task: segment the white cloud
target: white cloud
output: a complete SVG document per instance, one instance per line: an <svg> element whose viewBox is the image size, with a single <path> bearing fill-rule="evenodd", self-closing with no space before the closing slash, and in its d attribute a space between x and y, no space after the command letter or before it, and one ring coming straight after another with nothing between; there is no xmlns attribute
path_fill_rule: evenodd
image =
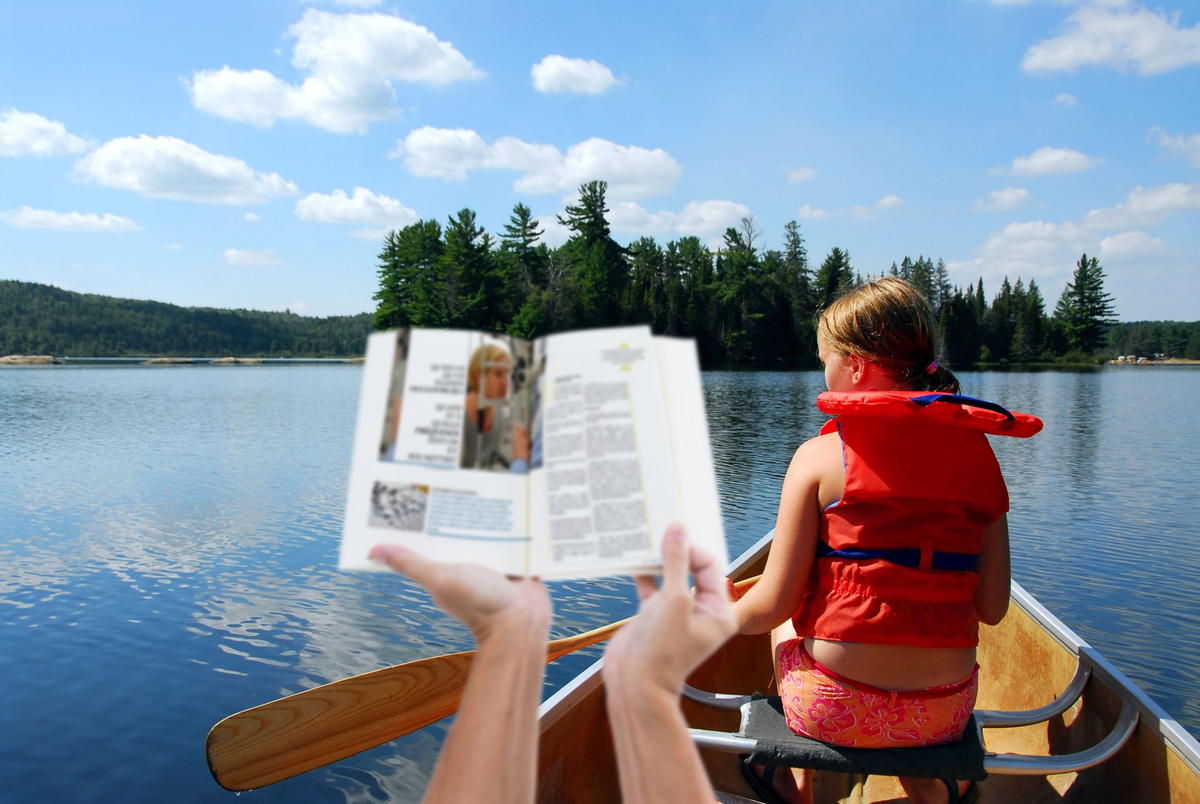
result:
<svg viewBox="0 0 1200 804"><path fill-rule="evenodd" d="M685 236L692 235L709 239L719 238L730 227L736 227L742 218L752 214L750 209L745 205L725 200L709 200L707 201L694 201L687 204L679 215L675 225L676 231Z"/></svg>
<svg viewBox="0 0 1200 804"><path fill-rule="evenodd" d="M1129 231L1105 238L1100 241L1100 257L1110 259L1120 259L1162 255L1170 252L1170 248L1162 239L1148 235L1141 231Z"/></svg>
<svg viewBox="0 0 1200 804"><path fill-rule="evenodd" d="M571 145L563 155L554 145L528 143L511 136L501 137L489 146L473 129L440 129L427 126L410 132L389 155L403 159L405 167L413 175L463 181L472 169L506 169L519 171L524 174L513 183L514 191L535 194L573 191L583 182L601 178L609 183L609 196L615 199L630 199L666 193L674 189L682 172L680 164L664 150L620 145L596 137Z"/></svg>
<svg viewBox="0 0 1200 804"><path fill-rule="evenodd" d="M176 243L171 243L163 245L166 250L179 251L183 251L183 245Z"/></svg>
<svg viewBox="0 0 1200 804"><path fill-rule="evenodd" d="M396 117L394 81L440 86L485 75L449 43L441 41L429 30L401 18L379 13L341 15L309 8L285 33L296 41L290 62L306 75L299 86L286 81L265 70L237 70L227 67L196 72L187 86L194 106L211 114L263 127L269 127L278 119L303 121L337 133L365 133L371 123Z"/></svg>
<svg viewBox="0 0 1200 804"><path fill-rule="evenodd" d="M608 220L613 231L638 235L663 235L672 231L679 217L674 213L663 209L653 214L634 201L616 201L609 204Z"/></svg>
<svg viewBox="0 0 1200 804"><path fill-rule="evenodd" d="M297 186L275 174L256 173L240 159L209 153L190 143L171 137L142 135L138 138L124 137L111 140L77 161L74 167L74 179L84 182L93 182L112 188L135 191L150 197L232 205L263 203L270 197L298 194Z"/></svg>
<svg viewBox="0 0 1200 804"><path fill-rule="evenodd" d="M863 205L854 205L849 208L848 213L851 216L860 221L868 221L874 219L874 215L871 209Z"/></svg>
<svg viewBox="0 0 1200 804"><path fill-rule="evenodd" d="M252 212L246 212L243 219L247 222L254 223L260 222L262 220L262 216L256 213Z"/></svg>
<svg viewBox="0 0 1200 804"><path fill-rule="evenodd" d="M540 241L546 243L549 247L556 248L566 243L572 235L571 230L560 222L555 215L537 217L537 227L543 231Z"/></svg>
<svg viewBox="0 0 1200 804"><path fill-rule="evenodd" d="M828 218L828 213L825 209L819 208L815 208L805 203L798 209L797 216L802 220L822 220Z"/></svg>
<svg viewBox="0 0 1200 804"><path fill-rule="evenodd" d="M587 60L579 58L569 58L559 55L548 55L532 67L531 75L534 88L538 91L544 93L602 94L619 82L608 67L594 60Z"/></svg>
<svg viewBox="0 0 1200 804"><path fill-rule="evenodd" d="M1200 24L1181 29L1179 12L1169 15L1161 9L1150 10L1134 2L1084 3L1068 17L1061 35L1036 43L1026 52L1021 67L1028 72L1075 71L1082 67L1109 67L1121 71L1133 70L1143 76L1163 73L1200 63Z"/></svg>
<svg viewBox="0 0 1200 804"><path fill-rule="evenodd" d="M383 0L332 0L332 5L343 8L356 8L360 9L377 7L383 3ZM305 0L305 2L315 2L318 0Z"/></svg>
<svg viewBox="0 0 1200 804"><path fill-rule="evenodd" d="M1078 99L1072 94L1063 92L1059 94L1054 98L1053 103L1057 105L1070 108L1078 105Z"/></svg>
<svg viewBox="0 0 1200 804"><path fill-rule="evenodd" d="M875 206L880 209L888 209L898 207L903 204L903 199L897 195L893 194L886 195L877 202Z"/></svg>
<svg viewBox="0 0 1200 804"><path fill-rule="evenodd" d="M1148 136L1157 134L1157 144L1166 149L1172 156L1183 157L1190 166L1200 168L1200 134L1172 136L1163 129L1158 127L1149 129Z"/></svg>
<svg viewBox="0 0 1200 804"><path fill-rule="evenodd" d="M1094 159L1074 150L1044 146L1028 156L1018 157L1013 160L1010 171L1013 175L1034 176L1073 173L1085 171L1100 164L1100 160Z"/></svg>
<svg viewBox="0 0 1200 804"><path fill-rule="evenodd" d="M19 208L0 213L0 219L12 227L24 229L43 229L68 232L105 232L112 233L136 231L142 231L143 228L130 219L110 214L80 213L75 211L63 213L23 206Z"/></svg>
<svg viewBox="0 0 1200 804"><path fill-rule="evenodd" d="M1088 212L1083 224L1092 229L1109 230L1155 226L1172 217L1200 211L1200 183L1188 184L1177 183L1148 188L1137 186L1129 193L1125 201L1112 207L1095 209Z"/></svg>
<svg viewBox="0 0 1200 804"><path fill-rule="evenodd" d="M12 108L0 113L0 156L45 156L80 153L87 150L90 145L86 140L68 133L62 123L49 120L34 113L22 112Z"/></svg>
<svg viewBox="0 0 1200 804"><path fill-rule="evenodd" d="M790 183L799 183L817 178L817 171L813 168L809 166L804 166L791 171L787 175L787 181Z"/></svg>
<svg viewBox="0 0 1200 804"><path fill-rule="evenodd" d="M977 212L987 212L1005 210L1014 210L1022 207L1030 201L1031 195L1027 189L1010 186L1000 190L992 191L986 198L981 198L976 201L972 211Z"/></svg>
<svg viewBox="0 0 1200 804"><path fill-rule="evenodd" d="M297 201L294 212L301 220L328 223L352 223L391 227L404 227L420 219L415 211L405 206L399 200L383 195L378 195L362 187L355 187L352 198L338 188L329 195L313 193Z"/></svg>
<svg viewBox="0 0 1200 804"><path fill-rule="evenodd" d="M230 248L223 251L222 258L226 264L235 267L256 267L281 264L281 260L276 256L276 252L272 249L256 251L246 250L239 250Z"/></svg>
<svg viewBox="0 0 1200 804"><path fill-rule="evenodd" d="M993 233L975 250L976 256L973 260L947 262L947 268L953 279L969 281L980 276L991 282L999 281L1003 276L1033 278L1041 281L1067 277L1074 263L1085 250L1095 250L1098 246L1097 239L1083 227L1071 222L1059 224L1039 220L1007 224L1001 231Z"/></svg>

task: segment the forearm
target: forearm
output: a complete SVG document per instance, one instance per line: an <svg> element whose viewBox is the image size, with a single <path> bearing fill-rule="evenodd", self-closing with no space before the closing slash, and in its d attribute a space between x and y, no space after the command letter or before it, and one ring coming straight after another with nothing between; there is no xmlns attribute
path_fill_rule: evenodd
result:
<svg viewBox="0 0 1200 804"><path fill-rule="evenodd" d="M504 622L481 639L458 714L445 743L424 801L431 804L471 801L500 802L504 804L530 804L534 798L536 779L536 721L545 663L548 622Z"/></svg>
<svg viewBox="0 0 1200 804"><path fill-rule="evenodd" d="M628 804L647 802L680 801L694 802L713 801L715 796L698 751L692 741L679 705L679 696L651 686L638 679L625 679L620 669L605 667L606 703L615 746L623 803Z"/></svg>
<svg viewBox="0 0 1200 804"><path fill-rule="evenodd" d="M769 633L791 617L794 612L779 605L779 597L772 595L771 590L761 582L750 590L740 599L734 603L734 612L737 622L737 633L747 635Z"/></svg>

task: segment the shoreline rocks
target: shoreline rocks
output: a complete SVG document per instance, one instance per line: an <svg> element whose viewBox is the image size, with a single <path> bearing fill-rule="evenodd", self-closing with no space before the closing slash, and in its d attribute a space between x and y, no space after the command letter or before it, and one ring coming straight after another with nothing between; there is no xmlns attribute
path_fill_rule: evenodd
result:
<svg viewBox="0 0 1200 804"><path fill-rule="evenodd" d="M166 357L158 357L143 361L142 365L194 365L196 361L190 358Z"/></svg>
<svg viewBox="0 0 1200 804"><path fill-rule="evenodd" d="M0 358L0 365L60 365L65 362L49 355L7 355Z"/></svg>
<svg viewBox="0 0 1200 804"><path fill-rule="evenodd" d="M247 358L223 357L209 361L209 365L261 365L264 361L259 358Z"/></svg>

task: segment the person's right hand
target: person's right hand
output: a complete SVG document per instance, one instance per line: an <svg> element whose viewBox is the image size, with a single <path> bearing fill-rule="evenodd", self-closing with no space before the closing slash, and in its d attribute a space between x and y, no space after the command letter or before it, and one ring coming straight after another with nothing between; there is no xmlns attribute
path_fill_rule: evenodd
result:
<svg viewBox="0 0 1200 804"><path fill-rule="evenodd" d="M675 524L669 528L663 543L664 565L661 590L652 576L641 576L636 579L641 604L638 615L611 640L605 654L604 669L606 681L620 685L643 684L678 696L689 674L731 636L736 632L736 621L723 576L713 557L699 548L689 547L683 525ZM689 567L695 579L695 595L689 595L687 580Z"/></svg>
<svg viewBox="0 0 1200 804"><path fill-rule="evenodd" d="M370 557L386 563L398 572L412 579L428 590L437 605L472 631L477 643L481 644L495 631L511 627L532 627L540 631L548 629L551 618L551 605L548 593L541 581L535 578L510 578L483 566L466 563L448 563L431 561L405 548L393 545L378 545L371 550Z"/></svg>

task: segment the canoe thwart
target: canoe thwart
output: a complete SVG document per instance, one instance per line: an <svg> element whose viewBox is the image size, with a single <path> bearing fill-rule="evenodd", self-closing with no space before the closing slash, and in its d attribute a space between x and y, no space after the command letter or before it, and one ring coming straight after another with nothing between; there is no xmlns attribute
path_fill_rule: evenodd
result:
<svg viewBox="0 0 1200 804"><path fill-rule="evenodd" d="M1085 656L1081 653L1074 677L1061 695L1047 705L1031 710L1013 712L994 710L975 710L974 714L980 726L986 728L1007 728L1025 726L1045 722L1065 712L1073 706L1082 695L1091 674L1091 669L1085 660Z"/></svg>

